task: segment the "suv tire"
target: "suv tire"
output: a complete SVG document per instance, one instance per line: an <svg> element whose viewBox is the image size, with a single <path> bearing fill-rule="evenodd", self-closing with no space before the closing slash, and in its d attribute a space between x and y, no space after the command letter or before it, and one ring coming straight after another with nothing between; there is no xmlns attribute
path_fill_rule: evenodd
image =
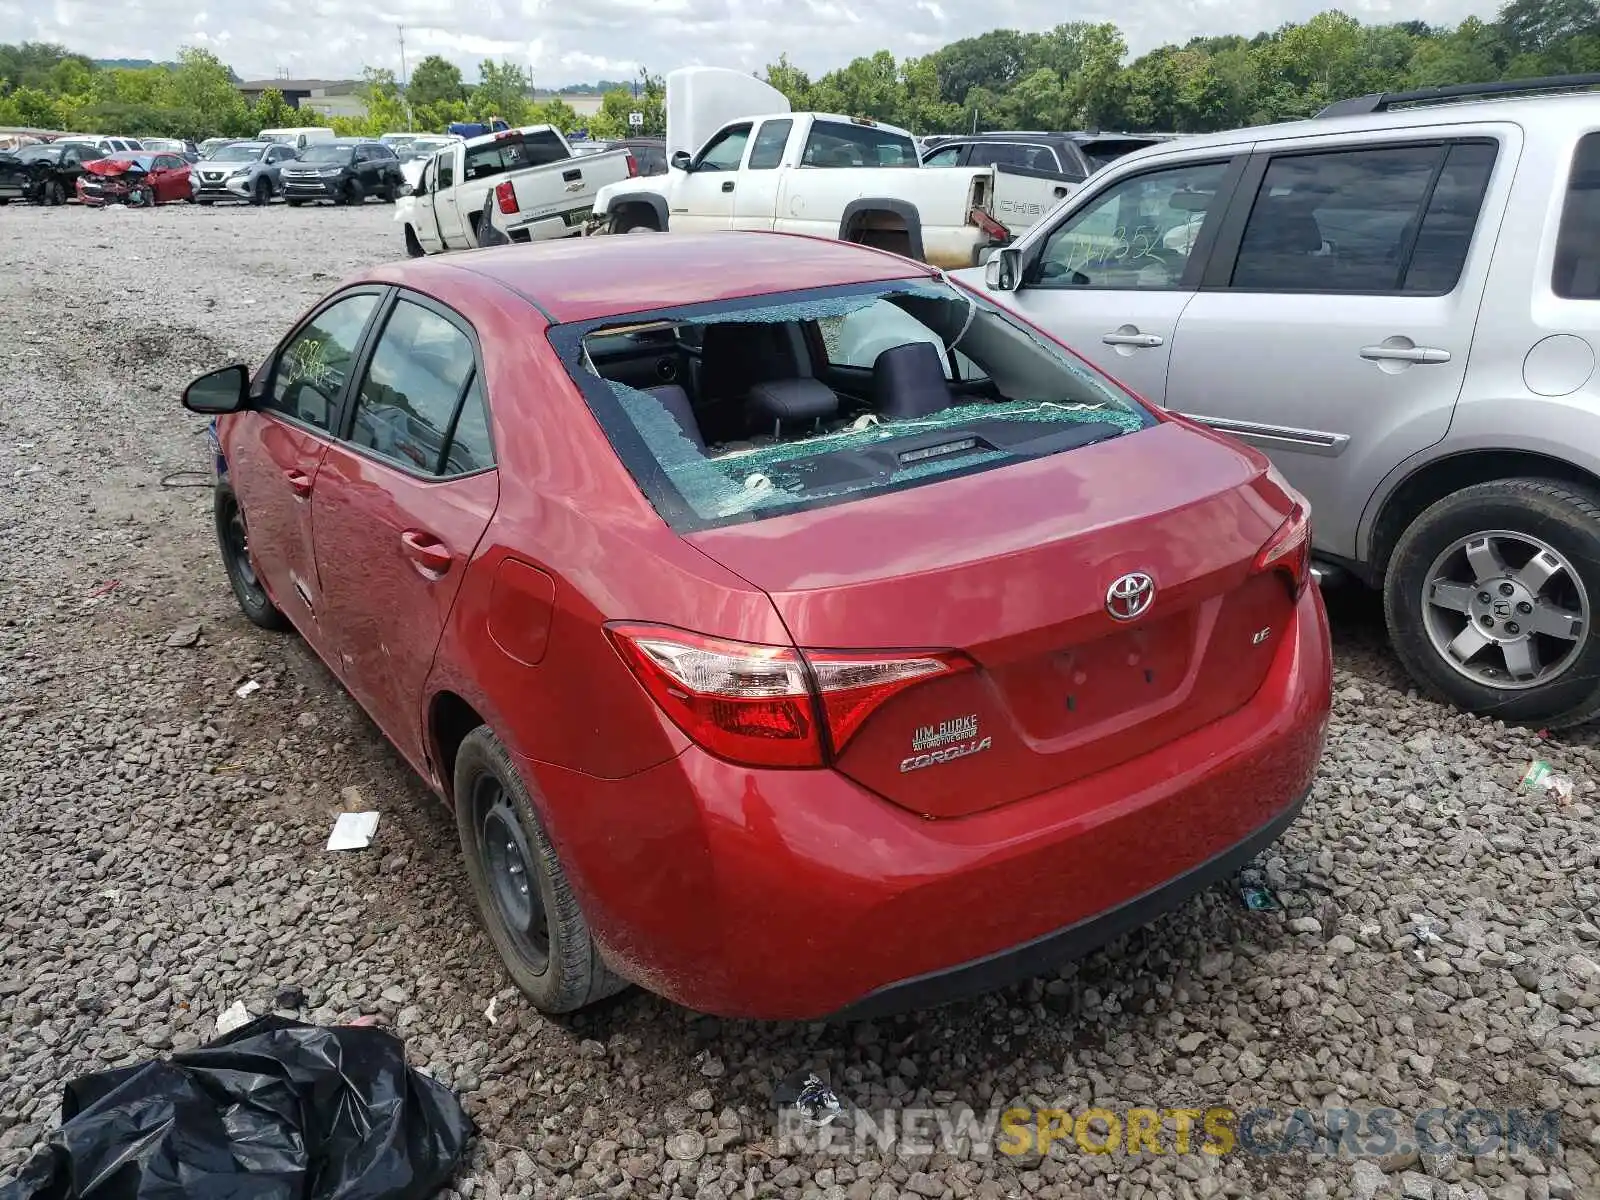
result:
<svg viewBox="0 0 1600 1200"><path fill-rule="evenodd" d="M247 534L242 510L232 492L219 488L215 494L214 507L216 530L226 572L237 601L245 616L258 627L273 631L288 631L292 624L273 603L257 577L249 555Z"/></svg>
<svg viewBox="0 0 1600 1200"><path fill-rule="evenodd" d="M628 983L612 973L603 961L552 844L539 819L528 790L503 743L484 725L469 733L458 748L454 774L455 811L467 872L485 928L513 980L540 1011L549 1014L570 1013L622 990Z"/></svg>
<svg viewBox="0 0 1600 1200"><path fill-rule="evenodd" d="M251 203L256 206L266 206L270 204L273 192L271 182L264 176L260 176L252 187Z"/></svg>
<svg viewBox="0 0 1600 1200"><path fill-rule="evenodd" d="M1425 510L1403 533L1389 562L1384 581L1384 606L1391 642L1402 664L1427 690L1461 708L1508 721L1565 728L1600 716L1600 640L1592 626L1600 607L1600 492L1561 480L1517 478L1479 484L1456 491ZM1451 649L1472 650L1463 662Z"/></svg>

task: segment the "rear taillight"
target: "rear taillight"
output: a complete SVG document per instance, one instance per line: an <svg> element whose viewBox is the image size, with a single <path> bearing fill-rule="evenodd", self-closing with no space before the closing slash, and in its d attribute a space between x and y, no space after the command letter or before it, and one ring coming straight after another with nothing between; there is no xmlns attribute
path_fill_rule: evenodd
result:
<svg viewBox="0 0 1600 1200"><path fill-rule="evenodd" d="M980 207L973 207L969 213L969 221L975 224L988 236L993 240L1003 242L1009 241L1011 235L1007 227L997 220L984 209Z"/></svg>
<svg viewBox="0 0 1600 1200"><path fill-rule="evenodd" d="M508 215L515 214L520 210L514 187L511 181L503 181L496 185L495 190L496 198L500 213Z"/></svg>
<svg viewBox="0 0 1600 1200"><path fill-rule="evenodd" d="M625 156L627 169L628 178L634 178L638 176L638 166L634 156L628 151Z"/></svg>
<svg viewBox="0 0 1600 1200"><path fill-rule="evenodd" d="M1311 531L1309 506L1297 493L1287 490L1293 501L1289 515L1258 554L1254 566L1256 572L1278 571L1286 577L1292 596L1298 600L1310 577Z"/></svg>
<svg viewBox="0 0 1600 1200"><path fill-rule="evenodd" d="M685 734L713 755L740 764L769 767L820 767L840 751L866 720L892 696L920 682L969 668L971 662L956 652L801 651L794 648L738 642L655 625L614 622L606 629L617 649L649 695Z"/></svg>

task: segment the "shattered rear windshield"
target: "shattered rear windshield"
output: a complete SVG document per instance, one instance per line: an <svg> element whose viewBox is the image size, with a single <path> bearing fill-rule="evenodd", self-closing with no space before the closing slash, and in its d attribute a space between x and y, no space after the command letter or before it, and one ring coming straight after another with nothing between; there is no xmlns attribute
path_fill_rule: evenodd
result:
<svg viewBox="0 0 1600 1200"><path fill-rule="evenodd" d="M745 301L693 306L553 327L548 336L621 458L657 511L680 534L823 506L1067 451L1141 430L1156 422L1149 412L1110 380L987 302L938 280L899 281L783 294Z"/></svg>

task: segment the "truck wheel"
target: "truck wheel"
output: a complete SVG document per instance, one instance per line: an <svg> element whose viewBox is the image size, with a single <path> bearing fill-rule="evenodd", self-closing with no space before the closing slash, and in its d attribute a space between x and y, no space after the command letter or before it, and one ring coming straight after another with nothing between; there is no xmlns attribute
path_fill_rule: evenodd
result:
<svg viewBox="0 0 1600 1200"><path fill-rule="evenodd" d="M540 821L528 790L502 742L484 725L467 734L457 753L454 780L455 813L469 880L486 930L513 980L540 1011L553 1015L572 1012L622 990L628 984L610 972L600 955L554 847Z"/></svg>
<svg viewBox="0 0 1600 1200"><path fill-rule="evenodd" d="M425 256L426 251L421 244L412 226L408 224L404 230L404 237L405 245L408 255L413 258L419 258Z"/></svg>
<svg viewBox="0 0 1600 1200"><path fill-rule="evenodd" d="M631 213L627 213L616 217L612 220L610 232L614 234L654 233L659 231L652 217L636 215Z"/></svg>
<svg viewBox="0 0 1600 1200"><path fill-rule="evenodd" d="M1413 677L1430 691L1463 709L1512 721L1565 727L1600 716L1600 638L1591 629L1600 604L1600 492L1558 480L1515 478L1474 485L1453 493L1425 510L1402 535L1387 568L1384 585L1385 610L1393 648Z"/></svg>

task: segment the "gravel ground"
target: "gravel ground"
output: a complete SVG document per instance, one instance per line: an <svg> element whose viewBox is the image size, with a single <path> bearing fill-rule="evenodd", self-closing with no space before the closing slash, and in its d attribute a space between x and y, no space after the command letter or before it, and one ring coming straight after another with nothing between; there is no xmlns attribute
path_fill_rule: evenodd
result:
<svg viewBox="0 0 1600 1200"><path fill-rule="evenodd" d="M449 819L299 640L258 632L235 609L212 542L209 490L161 485L168 473L206 468L201 421L178 408L177 390L194 372L240 358L258 361L299 311L349 269L399 252L387 207L356 211L173 207L139 213L5 208L0 227L0 350L5 392L0 407L0 733L0 1178L9 1176L56 1121L62 1085L73 1076L207 1041L218 1013L236 1000L262 1013L282 985L306 990L305 1019L331 1022L377 1012L404 1037L413 1062L455 1086L485 1131L455 1187L459 1195L781 1197L786 1200L1103 1195L1125 1197L1575 1197L1600 1193L1600 932L1594 917L1596 737L1544 738L1418 700L1384 651L1372 602L1336 595L1337 717L1313 802L1263 867L1282 910L1251 911L1225 886L1053 978L953 1008L861 1026L763 1025L704 1019L635 991L566 1022L543 1020L518 999L476 924ZM773 1086L799 1069L817 1070L854 1106L1008 1105L1327 1108L1560 1108L1562 1146L1556 1154L1406 1155L1356 1162L1311 1155L1113 1155L983 1156L958 1147L811 1153L774 1138ZM329 855L322 846L348 787L384 814L371 851ZM1577 781L1573 803L1516 788L1534 757Z"/></svg>

